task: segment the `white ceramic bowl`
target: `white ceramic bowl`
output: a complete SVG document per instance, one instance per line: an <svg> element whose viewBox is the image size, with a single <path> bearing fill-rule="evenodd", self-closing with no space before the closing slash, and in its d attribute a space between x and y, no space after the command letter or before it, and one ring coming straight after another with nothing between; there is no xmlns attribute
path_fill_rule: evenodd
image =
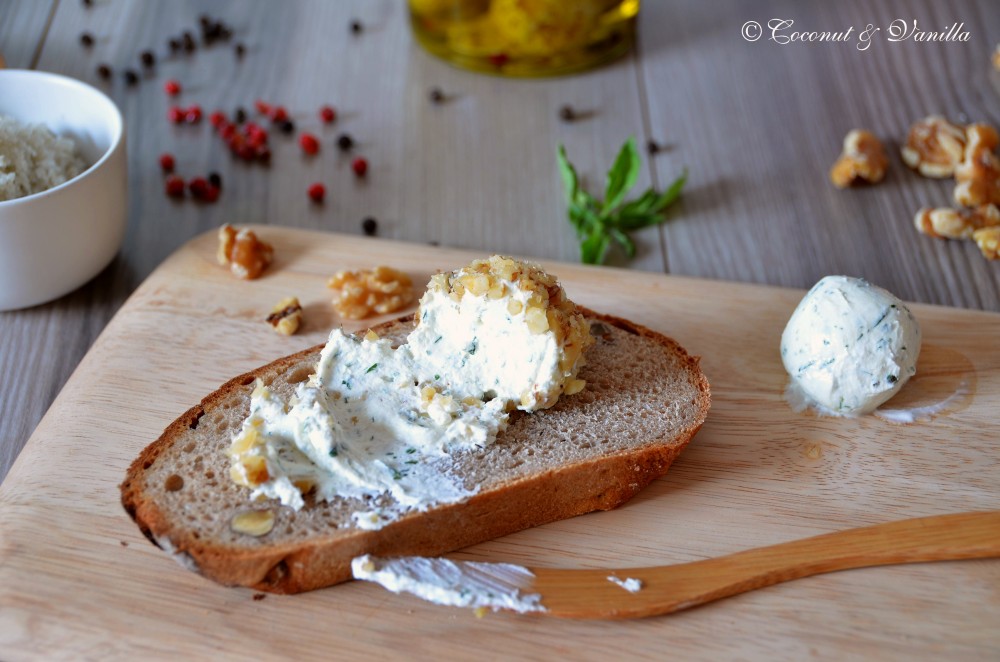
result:
<svg viewBox="0 0 1000 662"><path fill-rule="evenodd" d="M120 248L124 233L127 210L127 165L123 120L118 108L107 96L89 85L64 76L28 70L0 70L0 113L26 123L42 124L58 135L72 138L88 167L82 174L60 185L26 197L0 202L0 310L18 309L46 302L71 291L91 279L109 263Z"/></svg>

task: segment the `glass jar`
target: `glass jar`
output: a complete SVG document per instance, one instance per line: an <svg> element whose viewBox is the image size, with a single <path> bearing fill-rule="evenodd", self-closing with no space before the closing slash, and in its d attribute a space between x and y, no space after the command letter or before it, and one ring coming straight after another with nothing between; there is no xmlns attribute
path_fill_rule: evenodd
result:
<svg viewBox="0 0 1000 662"><path fill-rule="evenodd" d="M413 34L428 51L464 68L499 75L524 77L558 75L590 68L622 56L633 47L635 36L635 22L640 0L408 0Z"/></svg>

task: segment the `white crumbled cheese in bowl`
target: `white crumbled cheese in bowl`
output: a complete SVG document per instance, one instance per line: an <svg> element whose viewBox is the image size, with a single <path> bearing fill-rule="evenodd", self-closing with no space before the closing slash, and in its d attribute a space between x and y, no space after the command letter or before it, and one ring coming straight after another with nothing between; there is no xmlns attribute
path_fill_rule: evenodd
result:
<svg viewBox="0 0 1000 662"><path fill-rule="evenodd" d="M489 446L506 425L508 412L516 407L529 412L554 405L560 394L578 392L585 384L576 377L586 349L592 342L588 323L553 278L536 267L496 255L449 274L434 275L420 304L417 326L399 348L370 331L361 339L334 329L311 378L299 385L291 402L284 402L261 383L253 391L249 415L230 447L232 481L251 488L250 498L269 497L297 510L304 505L304 495L312 492L318 501L347 496L385 504L384 495L390 495L392 506L371 507L353 514L358 528L378 529L408 512L463 500L476 493L450 472L451 453Z"/></svg>
<svg viewBox="0 0 1000 662"><path fill-rule="evenodd" d="M839 276L828 276L819 281L805 296L793 313L782 335L781 344L782 361L791 378L790 397L799 395L823 413L846 416L869 413L895 395L915 372L921 345L920 327L909 309L894 295L861 279Z"/></svg>
<svg viewBox="0 0 1000 662"><path fill-rule="evenodd" d="M77 154L75 144L71 139L57 136L44 126L35 124L26 124L8 116L0 115L0 202L19 198L41 192L68 181L86 169L86 162Z"/></svg>

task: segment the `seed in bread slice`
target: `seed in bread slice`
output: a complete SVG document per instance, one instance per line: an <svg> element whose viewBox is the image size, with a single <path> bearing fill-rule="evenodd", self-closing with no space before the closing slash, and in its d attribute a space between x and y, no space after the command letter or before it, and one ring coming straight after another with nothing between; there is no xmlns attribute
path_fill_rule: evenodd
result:
<svg viewBox="0 0 1000 662"><path fill-rule="evenodd" d="M673 340L631 322L581 309L589 320L596 341L579 376L588 383L583 392L563 397L551 408L531 413L515 412L492 446L453 453L453 470L475 494L464 501L409 513L377 530L357 529L351 514L375 504L354 498L320 502L307 495L305 508L295 511L271 500L250 502L248 489L230 481L228 447L247 415L253 385L258 378L284 399L314 371L321 346L289 356L229 381L171 424L131 465L121 486L122 503L145 535L186 567L220 583L279 593L293 593L329 586L351 578L351 560L357 556L436 555L535 526L589 512L616 508L665 472L704 422L710 405L710 390L698 362ZM411 317L377 326L378 335L402 342L414 325Z"/></svg>

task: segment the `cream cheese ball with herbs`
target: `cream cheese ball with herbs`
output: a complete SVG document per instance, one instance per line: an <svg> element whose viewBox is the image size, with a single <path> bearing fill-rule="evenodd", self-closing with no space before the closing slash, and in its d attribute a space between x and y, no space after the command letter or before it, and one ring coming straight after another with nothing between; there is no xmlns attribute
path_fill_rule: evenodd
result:
<svg viewBox="0 0 1000 662"><path fill-rule="evenodd" d="M518 408L528 412L552 406L562 393L575 394L586 385L577 376L587 347L593 342L587 322L555 279L538 267L496 255L459 270L434 276L421 300L415 328L398 348L371 331L359 338L334 329L322 352L314 375L298 386L292 401L285 403L261 383L253 391L249 415L231 444L231 479L252 489L251 498L269 497L297 510L309 492L322 501L346 496L366 499L371 507L353 514L354 523L363 528L378 529L407 512L463 500L473 494L449 470L449 454L490 445L507 423L508 411Z"/></svg>
<svg viewBox="0 0 1000 662"><path fill-rule="evenodd" d="M791 389L796 389L823 412L846 416L869 413L894 396L915 372L921 345L921 334L919 325L909 309L894 295L861 279L839 276L828 276L819 281L799 303L782 334L781 353L783 363L792 380Z"/></svg>

